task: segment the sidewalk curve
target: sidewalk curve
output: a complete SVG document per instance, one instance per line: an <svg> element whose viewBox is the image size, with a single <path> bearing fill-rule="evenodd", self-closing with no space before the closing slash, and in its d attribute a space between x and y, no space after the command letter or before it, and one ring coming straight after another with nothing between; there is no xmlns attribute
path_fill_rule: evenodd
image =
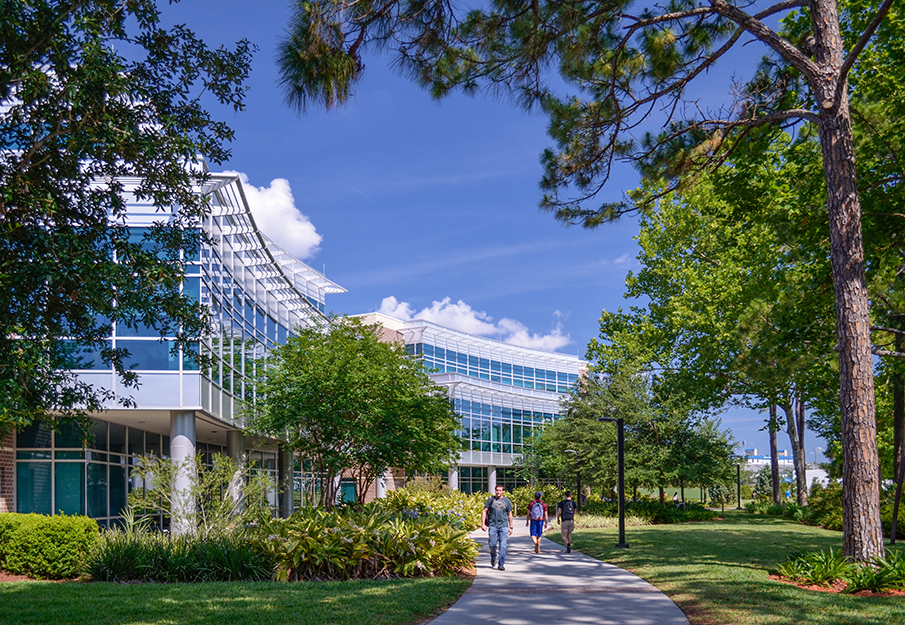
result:
<svg viewBox="0 0 905 625"><path fill-rule="evenodd" d="M491 569L486 532L476 531L470 535L480 544L481 550L476 567L477 575L470 589L443 614L431 621L429 625L463 625L487 622L497 625L575 624L616 625L688 625L688 620L675 604L658 589L632 573L577 552L565 553L565 548L545 538L541 544L541 553L536 555L524 519L516 519L514 533L509 539L504 571Z"/></svg>

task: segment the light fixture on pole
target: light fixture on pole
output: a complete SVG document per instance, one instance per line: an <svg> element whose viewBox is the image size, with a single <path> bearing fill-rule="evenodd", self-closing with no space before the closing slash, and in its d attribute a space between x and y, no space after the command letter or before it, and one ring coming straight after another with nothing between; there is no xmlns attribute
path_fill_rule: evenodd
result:
<svg viewBox="0 0 905 625"><path fill-rule="evenodd" d="M817 463L817 458L818 452L823 452L823 450L821 447L817 447L813 449L815 460L815 466Z"/></svg>
<svg viewBox="0 0 905 625"><path fill-rule="evenodd" d="M566 448L565 453L575 454L576 458L576 488L577 492L576 503L578 511L581 512L582 502L581 477L580 466L580 455L579 451Z"/></svg>
<svg viewBox="0 0 905 625"><path fill-rule="evenodd" d="M624 478L624 422L622 418L603 417L599 417L597 421L609 422L613 422L617 424L617 451L618 473L618 507L619 537L618 542L615 546L618 548L628 548L629 546L625 541L625 501Z"/></svg>

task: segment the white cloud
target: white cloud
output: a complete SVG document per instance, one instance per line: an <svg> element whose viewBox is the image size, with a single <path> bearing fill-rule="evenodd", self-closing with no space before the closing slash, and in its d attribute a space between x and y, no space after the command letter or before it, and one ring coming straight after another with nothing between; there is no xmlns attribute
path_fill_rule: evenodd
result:
<svg viewBox="0 0 905 625"><path fill-rule="evenodd" d="M557 311L557 323L549 334L532 334L524 324L516 320L504 318L494 324L493 318L483 311L477 311L460 299L457 303L451 303L451 298L447 297L440 301L434 301L431 306L416 312L408 302L401 302L391 296L383 299L378 312L402 320L422 319L452 329L476 335L497 338L508 344L525 347L555 351L571 343L570 335L562 333L561 313Z"/></svg>
<svg viewBox="0 0 905 625"><path fill-rule="evenodd" d="M268 187L257 187L249 183L248 175L240 172L226 172L236 174L240 177L251 212L259 229L276 243L299 259L311 258L317 251L322 238L308 218L297 208L288 180L281 178L273 179Z"/></svg>

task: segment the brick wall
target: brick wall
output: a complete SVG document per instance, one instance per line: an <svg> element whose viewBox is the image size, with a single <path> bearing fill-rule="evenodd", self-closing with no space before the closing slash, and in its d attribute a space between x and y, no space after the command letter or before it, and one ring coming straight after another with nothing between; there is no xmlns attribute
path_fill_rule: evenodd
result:
<svg viewBox="0 0 905 625"><path fill-rule="evenodd" d="M13 434L9 434L4 438L0 439L0 512L14 512L15 481L15 458Z"/></svg>

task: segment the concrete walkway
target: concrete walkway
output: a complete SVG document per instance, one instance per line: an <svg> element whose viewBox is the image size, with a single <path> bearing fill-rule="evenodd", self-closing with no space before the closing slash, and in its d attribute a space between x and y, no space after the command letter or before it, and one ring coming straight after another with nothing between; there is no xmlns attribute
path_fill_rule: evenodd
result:
<svg viewBox="0 0 905 625"><path fill-rule="evenodd" d="M429 625L462 625L488 622L497 625L579 624L618 625L688 625L688 620L673 602L655 587L627 571L577 552L565 553L565 548L547 539L542 539L540 555L535 553L524 519L516 519L513 536L509 538L504 571L491 569L486 532L476 531L471 535L481 546L475 581L468 591L442 615L431 621Z"/></svg>

